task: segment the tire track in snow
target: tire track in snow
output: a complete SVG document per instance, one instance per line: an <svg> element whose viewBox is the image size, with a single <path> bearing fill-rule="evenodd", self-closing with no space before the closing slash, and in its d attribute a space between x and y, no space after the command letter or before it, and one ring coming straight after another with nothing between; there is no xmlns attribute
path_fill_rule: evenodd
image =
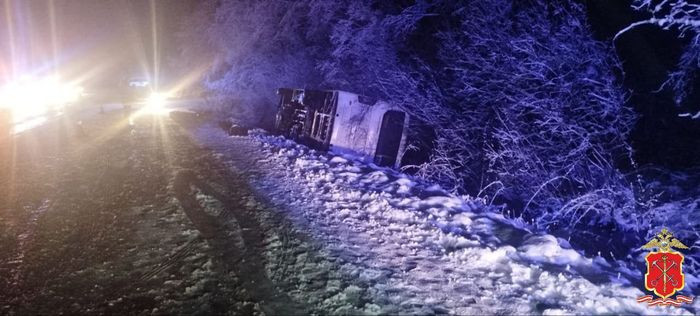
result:
<svg viewBox="0 0 700 316"><path fill-rule="evenodd" d="M263 231L253 214L243 205L238 201L215 189L209 184L203 181L193 172L188 169L177 173L174 182L175 195L188 217L215 251L217 255L226 268L236 273L253 300L259 300L265 312L288 315L305 314L304 308L297 304L287 295L278 291L273 283L267 276L265 269L265 264L261 254L263 250ZM215 217L208 214L197 199L193 189L198 190L222 203L225 210ZM236 241L228 234L224 225L231 219L235 219L245 246L240 247Z"/></svg>
<svg viewBox="0 0 700 316"><path fill-rule="evenodd" d="M160 273L170 268L188 256L193 253L198 249L198 245L193 241L189 241L175 253L170 256L163 262L154 268L148 271L142 275L139 279L143 281L146 281L154 277Z"/></svg>

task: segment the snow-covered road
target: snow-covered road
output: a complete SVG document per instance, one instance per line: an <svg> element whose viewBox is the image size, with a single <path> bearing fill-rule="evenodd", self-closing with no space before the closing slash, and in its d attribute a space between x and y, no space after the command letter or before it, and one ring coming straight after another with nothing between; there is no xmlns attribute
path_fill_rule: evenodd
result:
<svg viewBox="0 0 700 316"><path fill-rule="evenodd" d="M432 313L477 314L692 314L698 306L697 301L684 309L669 307L650 308L636 302L636 298L646 294L629 283L638 280L642 272L614 268L602 258L587 258L571 248L566 241L552 236L530 234L526 228L490 211L481 200L447 194L437 186L425 184L391 170L364 163L352 157L320 153L279 137L254 130L248 137L230 137L213 126L204 126L195 132L195 139L213 150L218 159L234 171L247 177L259 200L252 199L247 203L262 210L257 217L280 216L290 221L290 227L281 227L278 234L267 234L264 245L268 276L294 300L317 312L347 314L428 314ZM297 237L289 237L288 231L298 232Z"/></svg>

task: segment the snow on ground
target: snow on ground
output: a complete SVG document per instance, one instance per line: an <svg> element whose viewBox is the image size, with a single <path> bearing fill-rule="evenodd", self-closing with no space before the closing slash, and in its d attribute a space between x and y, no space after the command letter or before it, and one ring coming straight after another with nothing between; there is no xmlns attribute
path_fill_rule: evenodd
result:
<svg viewBox="0 0 700 316"><path fill-rule="evenodd" d="M540 314L689 314L697 310L697 302L685 309L666 307L650 308L636 302L636 298L645 294L627 281L640 278L642 272L613 267L600 257L585 258L564 240L548 235L531 234L526 227L491 211L481 200L451 195L434 185L426 184L392 170L365 163L354 157L321 153L280 137L267 135L261 131L253 131L249 137L228 137L213 126L198 129L196 136L201 142L219 152L218 156L238 172L248 173L252 185L301 231L306 232L321 250L307 244L294 251L282 250L283 236L268 236L267 256L270 279L296 287L288 294L301 303L311 305L317 310L346 314L367 313Z"/></svg>

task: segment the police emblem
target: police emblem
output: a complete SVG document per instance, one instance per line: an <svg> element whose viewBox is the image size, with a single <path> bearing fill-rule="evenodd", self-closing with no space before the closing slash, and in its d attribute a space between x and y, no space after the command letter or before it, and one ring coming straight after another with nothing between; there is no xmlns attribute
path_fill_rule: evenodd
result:
<svg viewBox="0 0 700 316"><path fill-rule="evenodd" d="M682 290L685 285L684 274L682 268L684 257L681 253L673 250L672 248L685 249L689 248L677 239L664 227L658 235L641 248L648 249L657 248L659 251L653 251L647 254L645 258L647 269L644 280L646 289L655 294L658 298L654 299L653 295L646 295L636 299L640 303L648 302L648 306L680 306L684 303L692 303L694 298L678 294L675 298L671 298L676 292Z"/></svg>

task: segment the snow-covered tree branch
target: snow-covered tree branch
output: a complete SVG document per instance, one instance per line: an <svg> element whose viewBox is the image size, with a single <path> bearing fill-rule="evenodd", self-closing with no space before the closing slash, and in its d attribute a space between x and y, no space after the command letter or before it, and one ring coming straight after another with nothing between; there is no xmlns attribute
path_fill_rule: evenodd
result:
<svg viewBox="0 0 700 316"><path fill-rule="evenodd" d="M695 79L700 68L700 4L695 3L684 0L635 0L632 5L633 9L647 13L651 16L644 20L633 23L621 30L615 35L614 40L628 32L642 25L654 25L666 30L677 29L681 38L690 34L691 38L678 63L677 69L669 74L667 81L663 83L662 88L667 86L671 88L675 96L675 105L681 105L693 91ZM682 113L678 116L700 119L700 110L696 113Z"/></svg>
<svg viewBox="0 0 700 316"><path fill-rule="evenodd" d="M686 32L691 31L695 33L700 29L700 4L696 4L683 0L634 0L632 6L635 10L648 12L651 16L647 19L633 23L621 30L615 35L615 39L627 32L639 26L648 24L655 25L667 30L673 28L675 28L681 31L681 37Z"/></svg>

